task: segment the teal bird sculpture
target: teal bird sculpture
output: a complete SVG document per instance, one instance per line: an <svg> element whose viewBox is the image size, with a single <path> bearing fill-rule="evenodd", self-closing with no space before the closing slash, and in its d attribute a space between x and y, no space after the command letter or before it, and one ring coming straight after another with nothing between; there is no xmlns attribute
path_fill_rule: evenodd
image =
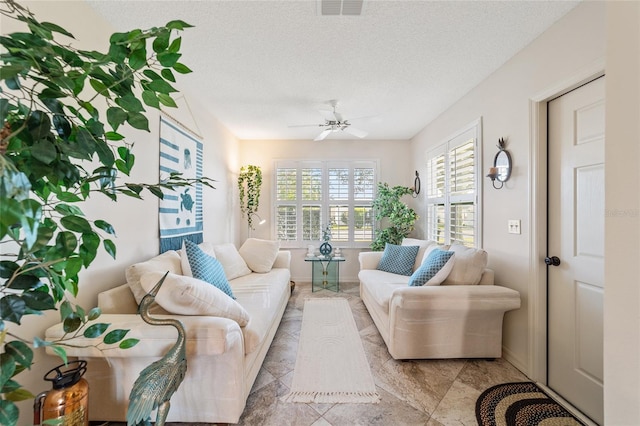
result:
<svg viewBox="0 0 640 426"><path fill-rule="evenodd" d="M179 320L169 318L163 319L151 318L148 311L154 300L168 273L167 273L142 300L139 307L139 313L144 321L150 325L165 326L174 326L178 332L178 338L176 342L164 356L143 369L134 384L130 395L127 416L127 426L150 425L151 412L158 408L155 426L164 426L170 406L170 399L184 379L187 369L187 365L185 349L185 330L183 325Z"/></svg>

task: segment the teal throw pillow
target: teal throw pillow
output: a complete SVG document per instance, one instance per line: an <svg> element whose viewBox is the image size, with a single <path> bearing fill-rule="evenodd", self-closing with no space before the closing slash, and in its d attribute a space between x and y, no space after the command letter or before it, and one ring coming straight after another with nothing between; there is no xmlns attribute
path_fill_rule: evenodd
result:
<svg viewBox="0 0 640 426"><path fill-rule="evenodd" d="M192 276L215 286L232 298L235 299L230 285L225 275L224 270L220 262L215 258L207 254L197 245L189 240L185 240L185 248L188 261L192 271Z"/></svg>
<svg viewBox="0 0 640 426"><path fill-rule="evenodd" d="M455 253L451 251L446 251L436 248L430 252L420 267L412 274L408 284L410 286L437 285L444 280L450 271L451 267L437 282L428 282L437 276L439 272L444 271L447 264Z"/></svg>
<svg viewBox="0 0 640 426"><path fill-rule="evenodd" d="M403 246L386 243L382 257L378 265L377 269L387 272L408 276L412 274L414 263L420 246Z"/></svg>

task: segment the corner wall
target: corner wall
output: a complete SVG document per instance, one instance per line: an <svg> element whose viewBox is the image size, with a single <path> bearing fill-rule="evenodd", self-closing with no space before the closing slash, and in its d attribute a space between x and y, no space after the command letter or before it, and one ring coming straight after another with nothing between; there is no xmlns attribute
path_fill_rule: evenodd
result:
<svg viewBox="0 0 640 426"><path fill-rule="evenodd" d="M482 117L483 139L482 171L488 170L497 151L496 145L499 138L505 138L512 157L514 168L510 179L501 190L495 190L487 178L483 178L483 247L489 254L489 266L496 271L496 284L519 290L522 300L522 308L506 313L504 328L504 356L526 374L530 374L530 334L539 332L529 323L530 306L529 289L536 285L529 275L532 236L528 232L532 219L530 202L530 143L529 100L543 91L555 86L585 67L602 60L605 54L605 2L584 2L574 9L426 127L412 141L413 168L426 175L426 151L444 141L447 137L475 119ZM506 232L508 219L521 219L522 234L517 235ZM424 197L418 197L416 209L422 217L426 209ZM544 210L536 214L547 214Z"/></svg>
<svg viewBox="0 0 640 426"><path fill-rule="evenodd" d="M143 201L122 197L115 203L98 193L82 207L89 219L103 219L112 224L116 231L117 259L113 259L104 252L100 252L90 269L81 273L78 303L87 310L97 305L97 293L124 283L126 267L136 262L145 260L159 253L158 199L147 192ZM239 242L235 197L233 192L238 166L238 143L234 136L199 105L197 97L186 93L180 93L175 96L179 109L167 109L168 114L203 137L204 147L204 175L219 181L214 184L217 189L203 188L204 240L215 242ZM57 23L75 35L74 46L85 49L105 50L108 46L108 38L115 30L102 20L85 2L73 1L50 1L20 2L35 13L38 20ZM130 129L122 130L129 142L134 142L133 152L137 157L132 175L123 181L156 183L159 176L159 112L148 107L148 115L151 133ZM34 394L50 388L50 384L42 379L48 370L62 363L59 358L47 355L38 348L32 370L20 374L16 379ZM57 312L49 312L44 316L26 318L21 326L9 324L12 332L29 339L36 335L44 338L44 330L60 320ZM18 425L32 424L32 399L19 404L21 414ZM1 24L3 34L23 30L3 17ZM97 391L92 397L99 398Z"/></svg>

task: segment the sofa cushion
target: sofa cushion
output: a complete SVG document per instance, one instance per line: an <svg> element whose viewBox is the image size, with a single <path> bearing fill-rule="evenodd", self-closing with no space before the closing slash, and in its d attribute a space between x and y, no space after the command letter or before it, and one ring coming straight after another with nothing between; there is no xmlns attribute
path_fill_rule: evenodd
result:
<svg viewBox="0 0 640 426"><path fill-rule="evenodd" d="M386 243L384 251L377 268L379 270L392 273L408 276L412 274L415 261L419 248L419 246L402 246Z"/></svg>
<svg viewBox="0 0 640 426"><path fill-rule="evenodd" d="M272 268L279 251L280 245L280 241L267 240L252 238L248 238L239 249L239 253L248 266L253 272L262 273L269 272Z"/></svg>
<svg viewBox="0 0 640 426"><path fill-rule="evenodd" d="M245 354L251 353L260 347L274 325L278 312L277 307L284 303L283 298L288 300L290 293L289 281L290 277L290 270L283 268L274 268L270 271L263 274L254 273L234 279L230 283L237 298L236 301L245 308L251 318L246 326L242 328L245 348Z"/></svg>
<svg viewBox="0 0 640 426"><path fill-rule="evenodd" d="M126 280L133 294L135 299L138 304L146 294L140 283L141 276L148 272L157 271L164 273L168 272L178 274L182 274L180 256L177 251L170 250L146 261L134 264L128 267L125 271Z"/></svg>
<svg viewBox="0 0 640 426"><path fill-rule="evenodd" d="M186 252L185 247L185 240L183 240L182 249L179 251L181 259L182 274L189 277L193 277L191 269ZM197 245L206 253L211 256L215 258L215 252L213 248L213 244L208 242L203 242Z"/></svg>
<svg viewBox="0 0 640 426"><path fill-rule="evenodd" d="M185 248L191 269L193 277L204 281L215 286L235 300L235 297L225 275L225 272L220 262L215 258L207 254L194 243L185 239Z"/></svg>
<svg viewBox="0 0 640 426"><path fill-rule="evenodd" d="M429 240L424 240L412 238L404 238L401 244L403 246L418 246L419 248L413 267L413 271L415 271L420 267L423 262L425 253L429 247L436 245L435 241Z"/></svg>
<svg viewBox="0 0 640 426"><path fill-rule="evenodd" d="M441 250L440 248L435 247L427 253L425 253L425 258L421 265L411 276L408 285L411 286L434 285L439 285L449 274L453 268L455 257L454 252Z"/></svg>
<svg viewBox="0 0 640 426"><path fill-rule="evenodd" d="M455 262L451 271L442 284L445 285L474 285L478 284L487 265L488 255L485 250L472 248L459 244L452 244L448 250L455 252Z"/></svg>
<svg viewBox="0 0 640 426"><path fill-rule="evenodd" d="M378 270L360 270L358 277L362 286L366 287L368 292L379 306L383 309L385 313L389 314L389 302L393 293L396 289L406 287L408 284L410 277Z"/></svg>
<svg viewBox="0 0 640 426"><path fill-rule="evenodd" d="M252 272L248 267L246 263L234 245L230 243L223 244L218 244L214 245L215 256L222 265L228 280L232 280L239 277L250 274Z"/></svg>
<svg viewBox="0 0 640 426"><path fill-rule="evenodd" d="M155 302L167 311L173 314L214 316L228 318L238 323L241 327L247 325L249 318L249 314L241 305L215 286L195 278L169 273L155 298ZM144 274L141 278L141 284L145 291L149 292L165 274L157 271Z"/></svg>

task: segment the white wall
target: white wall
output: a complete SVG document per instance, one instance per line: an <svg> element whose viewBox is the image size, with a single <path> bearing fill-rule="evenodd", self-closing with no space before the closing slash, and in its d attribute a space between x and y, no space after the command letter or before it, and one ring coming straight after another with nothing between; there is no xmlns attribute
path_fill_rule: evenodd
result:
<svg viewBox="0 0 640 426"><path fill-rule="evenodd" d="M113 225L116 230L117 260L113 259L104 253L100 253L89 269L82 273L80 281L79 302L86 310L97 304L97 293L125 282L124 268L135 262L147 259L159 253L158 210L158 199L148 192L143 201L123 197L115 203L98 194L82 207L90 219L104 219ZM187 127L203 136L204 148L204 175L217 180L215 190L203 188L204 240L215 242L238 242L235 197L233 191L238 165L238 141L217 121L205 112L195 96L183 93L176 96L179 109L168 109L168 113ZM74 46L86 49L107 50L109 35L116 31L105 23L83 2L32 2L26 3L39 20L53 22L69 30L76 38ZM159 178L159 113L149 107L150 133L128 129L125 134L130 142L136 142L133 151L136 156L136 163L132 176L125 181L155 183ZM36 356L36 362L31 371L17 376L18 381L34 393L50 388L49 383L42 380L43 375L52 367L61 363L59 358L45 355L38 350ZM36 335L43 337L45 329L60 320L56 311L43 316L28 318L17 328L11 323L11 330L26 338L31 338ZM21 416L19 424L31 424L32 414L32 400L20 404ZM3 18L1 32L6 33L20 30Z"/></svg>
<svg viewBox="0 0 640 426"><path fill-rule="evenodd" d="M606 145L605 149L606 167L605 178L606 188L605 247L607 255L605 262L605 306L604 341L605 425L640 425L640 321L640 95L640 2L607 2L606 111Z"/></svg>
<svg viewBox="0 0 640 426"><path fill-rule="evenodd" d="M413 186L414 174L409 156L409 141L353 140L340 140L328 139L321 142L309 140L287 141L240 141L240 165L254 164L261 167L263 174L263 182L258 213L262 218L267 220L267 224L252 231L251 237L270 239L275 237L274 230L270 225L274 216L272 201L274 160L279 159L347 160L366 159L379 160L379 168L378 181L394 185ZM311 282L311 265L304 262L306 246L299 249L292 249L292 279L297 282ZM340 281L357 281L357 274L359 270L358 254L362 249L343 249L346 260L340 267ZM246 218L242 218L240 229L243 239L247 234ZM405 202L412 198L407 196ZM237 215L241 214L237 208Z"/></svg>
<svg viewBox="0 0 640 426"><path fill-rule="evenodd" d="M425 153L429 148L439 144L447 137L475 119L482 116L483 136L483 170L487 172L497 151L496 145L499 138L504 137L512 157L514 168L510 179L502 190L495 190L487 178L483 178L483 247L489 252L489 267L496 270L496 283L519 291L522 298L522 308L505 315L504 337L505 357L527 374L529 367L529 339L534 331L529 322L529 289L531 285L529 274L532 236L528 232L530 223L529 184L530 141L529 102L531 98L564 80L586 66L603 60L605 53L605 4L600 2L585 2L564 17L430 124L414 138L412 146L413 168L425 174ZM507 234L508 219L521 219L522 235ZM424 198L419 196L417 209L419 213L424 211Z"/></svg>

